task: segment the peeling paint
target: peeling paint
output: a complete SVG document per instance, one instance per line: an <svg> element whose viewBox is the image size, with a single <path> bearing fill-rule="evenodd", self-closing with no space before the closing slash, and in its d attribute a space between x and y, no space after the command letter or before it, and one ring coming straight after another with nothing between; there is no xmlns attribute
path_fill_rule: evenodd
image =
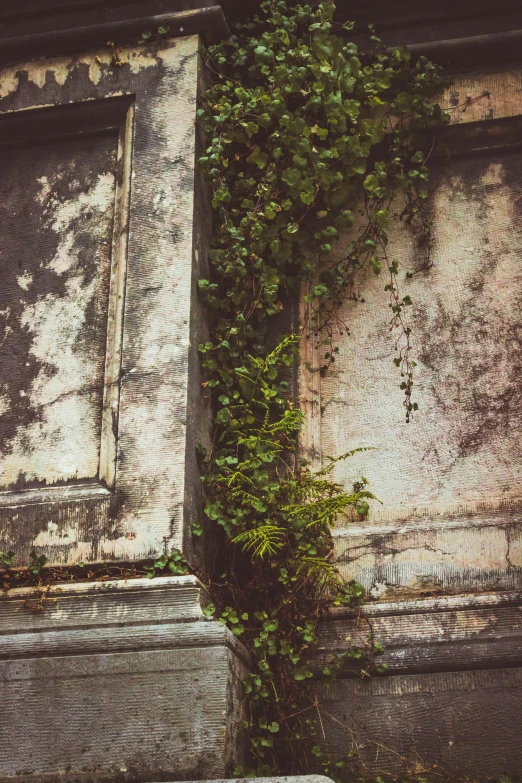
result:
<svg viewBox="0 0 522 783"><path fill-rule="evenodd" d="M342 572L363 584L373 598L393 599L405 596L464 592L482 589L517 589L522 585L522 515L502 513L480 515L475 513L466 516L413 518L404 523L394 525L369 523L336 529L334 534L336 556Z"/></svg>
<svg viewBox="0 0 522 783"><path fill-rule="evenodd" d="M9 320L1 325L10 329L8 342L3 347L17 353L23 343L27 346L26 363L6 382L14 401L4 410L0 426L2 453L0 460L0 485L7 488L22 480L24 485L35 481L50 484L68 479L95 477L98 469L102 371L105 353L105 336L96 325L106 307L105 297L108 281L115 184L114 174L110 171L97 174L89 169L101 165L114 165L114 141L64 146L63 155L51 144L42 160L41 149L32 147L8 152L15 178L23 178L18 193L13 192L4 208L5 221L9 221L9 229L3 231L2 264L24 270L14 278L21 295L16 312L9 311ZM25 250L13 240L13 224L17 231L29 231ZM16 395L25 399L22 408L16 402ZM41 175L42 166L52 171L49 175ZM10 296L9 284L3 296Z"/></svg>
<svg viewBox="0 0 522 783"><path fill-rule="evenodd" d="M522 70L520 66L504 65L500 66L496 65L473 73L457 74L452 78L452 84L445 92L441 104L450 114L452 124L458 124L484 120L515 116L521 113L522 97Z"/></svg>
<svg viewBox="0 0 522 783"><path fill-rule="evenodd" d="M8 331L25 338L18 355L29 357L23 383L10 390L11 432L3 438L13 451L5 456L17 488L45 483L84 480L92 481L93 495L80 499L48 500L31 498L14 513L0 507L0 546L25 551L36 541L52 563L141 558L161 553L166 547L183 546L185 517L194 518L193 501L185 508L188 480L186 473L198 418L191 408L199 404L196 391L189 402L189 357L196 353L189 333L194 295L194 199L195 121L198 80L198 36L193 36L121 50L117 67L108 48L53 63L42 61L5 70L2 85L11 85L0 99L0 114L71 103L80 105L86 121L89 102L131 95L116 141L118 161L115 193L117 208L115 225L109 230L110 211L99 210L92 202L105 202L109 190L90 182L87 200L77 200L76 210L67 198L56 197L53 172L34 165L32 207L52 241L44 258L16 269L16 294L0 305ZM55 465L35 465L34 445L59 433L56 417L70 428L57 451ZM95 223L105 235L92 238L100 258L77 253L79 239L90 237ZM109 520L109 497L98 497L94 491L101 479L113 490ZM91 227L83 235L80 223L87 216L88 201L92 208ZM104 281L98 290L95 275L83 273L90 262ZM24 444L33 449L32 474L28 470ZM42 289L42 274L56 282L57 289ZM196 472L188 478L198 484L189 497L196 499L200 489ZM94 175L116 171L115 167L91 168ZM51 354L51 345L62 347L62 360ZM80 384L70 382L77 372L85 373ZM71 168L68 183L82 179ZM39 70L33 79L25 74L34 66ZM100 315L92 331L93 311ZM18 399L13 417L14 390ZM49 443L41 451L50 454Z"/></svg>
<svg viewBox="0 0 522 783"><path fill-rule="evenodd" d="M19 82L18 69L3 70L0 76L0 99L4 98L9 95L15 92L18 87Z"/></svg>
<svg viewBox="0 0 522 783"><path fill-rule="evenodd" d="M100 50L94 57L91 53L78 59L74 67L77 67L82 64L88 67L89 80L95 85L99 85L103 78L113 72L115 68L123 66L115 66L113 61L114 55L110 49ZM155 53L146 49L144 45L136 48L127 48L120 54L122 65L128 65L130 72L134 75L139 74L141 70L157 66L158 59Z"/></svg>
<svg viewBox="0 0 522 783"><path fill-rule="evenodd" d="M48 81L53 81L58 85L64 85L70 73L69 62L60 57L52 60L29 62L2 70L0 77L0 99L4 98L18 90L22 76L29 82L41 89L45 86Z"/></svg>

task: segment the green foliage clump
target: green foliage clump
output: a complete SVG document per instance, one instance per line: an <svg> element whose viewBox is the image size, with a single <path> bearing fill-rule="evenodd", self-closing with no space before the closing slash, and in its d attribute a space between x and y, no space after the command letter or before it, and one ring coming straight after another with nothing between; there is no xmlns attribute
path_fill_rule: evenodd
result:
<svg viewBox="0 0 522 783"><path fill-rule="evenodd" d="M190 570L186 561L179 549L173 549L170 555L165 554L154 560L152 564L143 566L143 569L146 573L147 578L153 579L158 572L168 575L175 575L177 576L189 574Z"/></svg>
<svg viewBox="0 0 522 783"><path fill-rule="evenodd" d="M333 562L331 528L339 515L351 509L355 515L365 516L372 496L363 479L348 493L331 479L335 459L317 474L296 458L297 438L303 418L292 392L291 372L300 335L281 332L286 302L304 287L311 314L308 330L325 342L324 369L335 359L335 314L345 295L354 270L370 265L376 274L386 271L392 325L398 328L396 364L401 372L407 419L416 407L411 398L414 364L402 311L412 303L398 291L398 264L387 256L391 201L402 194L407 219L415 219L428 195L426 161L435 129L445 119L434 99L442 84L437 68L423 57L414 62L404 47L389 53L371 30L361 47L349 39L352 24L335 25L335 4L327 1L314 8L278 0L264 0L253 20L236 26L230 39L207 49L211 82L198 117L209 144L199 163L211 186L214 219L209 278L198 283L209 310L210 340L199 347L214 405L214 448L203 460L207 516L226 532L225 572L216 588L223 602L218 616L246 643L254 658L254 669L246 685L250 712L245 721L257 774L308 771L317 768L336 773L326 741L319 738L315 700L303 709L303 686L311 679L310 652L316 642L316 624L327 604L358 605L362 599L362 587L342 580ZM344 252L337 252L336 242L352 228ZM347 651L348 660L362 658L362 651Z"/></svg>

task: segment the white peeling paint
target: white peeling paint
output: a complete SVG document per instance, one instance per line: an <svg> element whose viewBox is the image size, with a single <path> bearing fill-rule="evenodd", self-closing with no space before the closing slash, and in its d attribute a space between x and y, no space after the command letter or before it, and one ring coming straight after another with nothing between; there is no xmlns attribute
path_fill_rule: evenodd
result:
<svg viewBox="0 0 522 783"><path fill-rule="evenodd" d="M50 80L60 85L65 84L69 74L69 61L62 58L49 59L51 60L29 62L21 64L2 70L0 77L0 100L17 91L20 81L20 75L24 72L28 81L34 84L41 89L45 86L46 82Z"/></svg>
<svg viewBox="0 0 522 783"><path fill-rule="evenodd" d="M455 74L450 87L446 90L441 103L444 108L449 111L452 124L457 124L515 116L522 112L522 69L511 64L490 66L473 73Z"/></svg>
<svg viewBox="0 0 522 783"><path fill-rule="evenodd" d="M3 70L0 75L0 100L15 92L18 87L19 81L19 68L17 67L11 69Z"/></svg>
<svg viewBox="0 0 522 783"><path fill-rule="evenodd" d="M83 193L74 199L61 202L56 199L47 199L46 209L51 211L53 218L51 225L52 230L61 237L56 254L48 266L59 274L63 274L76 265L78 258L74 246L76 234L72 223L81 216L92 217L96 214L97 220L88 226L92 236L102 238L106 232L106 226L103 216L111 206L114 199L115 178L111 172L99 175L95 186L87 193ZM47 192L47 185L44 183L43 192Z"/></svg>
<svg viewBox="0 0 522 783"><path fill-rule="evenodd" d="M17 282L20 287L25 291L27 291L33 280L33 275L29 273L24 273L17 278Z"/></svg>
<svg viewBox="0 0 522 783"><path fill-rule="evenodd" d="M3 394L0 389L0 416L7 412L8 411L10 406L10 402L9 397L5 392Z"/></svg>
<svg viewBox="0 0 522 783"><path fill-rule="evenodd" d="M41 177L42 191L36 196L47 215L47 227L60 237L57 252L47 266L59 275L67 275L64 296L49 294L24 308L20 321L21 328L32 334L30 354L43 364L30 389L30 407L40 413L35 422L20 427L0 460L0 484L5 486L15 482L21 473L29 480L35 479L49 483L64 479L94 477L97 473L99 453L100 388L100 379L94 372L99 359L94 360L89 348L81 350L78 341L84 327L87 310L97 290L99 278L86 282L74 244L80 219L87 219L82 229L90 232L91 237L102 239L111 225L115 183L113 173L103 173L89 191L64 200L53 193L52 183ZM100 257L100 274L106 274L107 252L102 249Z"/></svg>

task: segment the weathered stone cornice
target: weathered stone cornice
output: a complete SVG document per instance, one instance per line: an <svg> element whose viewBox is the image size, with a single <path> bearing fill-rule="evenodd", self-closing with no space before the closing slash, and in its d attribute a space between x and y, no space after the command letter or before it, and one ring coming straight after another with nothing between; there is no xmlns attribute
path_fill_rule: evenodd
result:
<svg viewBox="0 0 522 783"><path fill-rule="evenodd" d="M0 659L10 659L94 654L99 653L109 654L148 650L225 646L246 661L246 651L225 626L207 617L203 611L210 601L207 591L198 579L192 576L161 577L154 580L142 579L85 583L57 584L48 589L15 588L0 599ZM41 603L45 611L28 611L27 607Z"/></svg>
<svg viewBox="0 0 522 783"><path fill-rule="evenodd" d="M116 44L139 41L143 33L150 31L154 34L161 27L167 27L169 37L205 34L217 39L228 36L228 26L221 7L210 0L203 5L197 0L188 3L179 0L161 4L168 7L167 13L151 14L150 9L158 4L147 4L150 13L146 13L144 4L126 12L122 11L116 14L96 14L94 8L66 14L50 7L48 19L42 19L41 14L29 14L12 18L0 17L0 61L4 63L22 58L33 59L43 56L53 56L71 53L106 44L110 41Z"/></svg>

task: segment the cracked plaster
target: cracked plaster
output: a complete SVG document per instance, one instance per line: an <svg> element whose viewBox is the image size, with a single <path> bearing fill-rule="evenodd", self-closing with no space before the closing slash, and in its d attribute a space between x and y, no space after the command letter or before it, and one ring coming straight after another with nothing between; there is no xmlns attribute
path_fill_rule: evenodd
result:
<svg viewBox="0 0 522 783"><path fill-rule="evenodd" d="M97 172L115 174L123 199L112 238L112 262L105 278L115 302L124 303L125 317L105 306L105 332L100 344L80 328L68 343L63 334L63 321L72 330L91 306L93 281L82 280L85 258L78 266L74 258L78 218L67 212L70 206L44 213L52 184L51 173L35 167L34 175L39 185L34 203L51 234L53 224L61 236L44 264L46 272L62 282L56 299L44 292L19 313L19 299L36 292L41 258L35 261L36 269L16 269L16 292L0 310L4 318L16 319L6 330L8 337L24 335L25 344L19 354L33 363L31 382L22 384L17 404L20 416L4 436L4 451L9 460L20 427L25 445L34 446L33 430L41 440L50 409L66 411L70 435L63 439L72 455L71 462L51 471L48 465L30 472L25 461L18 473L15 487L47 485L24 506L15 496L16 512L9 512L8 497L0 510L0 547L25 552L37 541L54 562L145 558L184 543L185 515L194 516L200 486L189 443L205 440L195 432L207 419L191 410L198 405L197 393L189 394L188 363L196 360L197 335L191 340L193 294L195 244L204 240L203 229L194 226L195 111L198 80L198 39L197 35L116 51L103 49L74 58L19 64L0 73L0 115L57 105L76 104L87 118L89 103L129 95L129 106L117 144L120 167ZM93 496L54 501L49 484L72 481L93 480ZM67 363L54 368L38 386L38 400L34 395L44 356L53 340L67 357ZM97 399L90 412L89 433L83 432L77 409L92 392ZM71 380L90 361L97 362L101 372L88 373L76 387ZM94 490L113 469L114 491L110 497ZM3 407L13 384L12 378L0 377L0 400ZM4 483L10 486L17 473L13 460ZM114 457L103 444L115 438ZM106 400L101 400L105 373ZM187 491L192 501L185 506Z"/></svg>
<svg viewBox="0 0 522 783"><path fill-rule="evenodd" d="M384 278L369 271L359 272L354 281L355 293L365 298L362 302L346 301L339 316L351 331L338 339L340 354L317 389L311 374L305 375L306 392L314 402L309 407L307 453L336 456L358 447L371 448L335 465L335 479L348 488L363 474L382 504L375 503L363 525L356 516L340 519L334 533L337 554L343 571L374 591L374 596L518 587L522 572L522 535L519 528L522 497L522 454L519 435L522 425L522 278L521 267L522 153L493 151L487 155L454 159L449 170L433 172L432 181L436 186L432 200L433 238L432 268L424 269L423 252L410 228L402 223L390 233L389 253L400 265L401 295L410 294L413 304L406 314L412 330L413 357L417 363L413 398L420 406L411 423L405 424L398 373L392 362L395 355L394 335L389 329L389 310ZM519 115L522 72L518 68L496 67L485 73L457 76L445 99L455 124ZM405 271L416 272L412 280L404 280Z"/></svg>

